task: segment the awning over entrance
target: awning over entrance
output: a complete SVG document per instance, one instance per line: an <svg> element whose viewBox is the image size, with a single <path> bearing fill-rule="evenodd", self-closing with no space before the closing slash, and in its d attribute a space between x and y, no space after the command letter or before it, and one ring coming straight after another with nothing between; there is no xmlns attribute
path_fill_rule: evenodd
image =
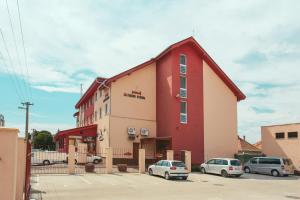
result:
<svg viewBox="0 0 300 200"><path fill-rule="evenodd" d="M93 125L92 125L81 127L71 129L60 131L55 135L54 140L56 141L60 139L60 138L64 138L70 136L75 136L92 137L96 137L97 135L97 125L95 124Z"/></svg>

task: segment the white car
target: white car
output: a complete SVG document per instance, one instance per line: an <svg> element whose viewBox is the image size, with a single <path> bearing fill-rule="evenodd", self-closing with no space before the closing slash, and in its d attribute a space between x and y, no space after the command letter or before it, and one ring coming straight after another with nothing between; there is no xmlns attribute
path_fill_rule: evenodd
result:
<svg viewBox="0 0 300 200"><path fill-rule="evenodd" d="M200 168L202 173L204 174L206 173L219 174L223 176L224 177L232 176L239 177L243 174L243 170L241 164L241 163L239 160L230 158L213 158L202 164L201 164Z"/></svg>
<svg viewBox="0 0 300 200"><path fill-rule="evenodd" d="M172 160L161 160L156 163L148 167L149 176L150 175L156 175L161 176L168 180L171 178L181 178L185 181L188 177L189 173L186 166L185 165L182 161Z"/></svg>
<svg viewBox="0 0 300 200"><path fill-rule="evenodd" d="M90 163L99 164L101 161L102 163L102 158L101 156L91 155L87 155L86 159L86 163ZM80 161L78 153L75 153L75 164L77 164L78 160ZM66 162L68 163L68 155L66 158Z"/></svg>

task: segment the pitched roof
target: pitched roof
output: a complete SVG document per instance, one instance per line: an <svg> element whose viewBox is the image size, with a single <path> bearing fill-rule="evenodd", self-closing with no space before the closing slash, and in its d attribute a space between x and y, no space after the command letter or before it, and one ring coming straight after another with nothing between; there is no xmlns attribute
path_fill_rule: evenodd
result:
<svg viewBox="0 0 300 200"><path fill-rule="evenodd" d="M262 149L262 141L259 141L256 143L252 145L259 149Z"/></svg>
<svg viewBox="0 0 300 200"><path fill-rule="evenodd" d="M242 152L246 151L257 152L261 152L261 149L258 148L251 144L245 140L241 138L238 135L238 151Z"/></svg>
<svg viewBox="0 0 300 200"><path fill-rule="evenodd" d="M195 37L188 37L188 38L173 44L168 47L163 51L155 57L147 61L132 68L114 76L110 78L106 79L106 84L108 84L118 79L130 74L151 64L159 60L164 56L173 50L185 44L192 44L195 48L199 50L199 52L203 57L205 61L220 78L235 95L236 96L238 101L243 100L247 97L243 94L243 93L233 82L223 71L216 63L200 45L194 38ZM82 99L86 99L84 94L83 96L80 100L76 105L75 107L78 108L80 104ZM91 87L85 92L88 93L88 92ZM92 85L96 82L94 81ZM100 85L99 83L98 86Z"/></svg>

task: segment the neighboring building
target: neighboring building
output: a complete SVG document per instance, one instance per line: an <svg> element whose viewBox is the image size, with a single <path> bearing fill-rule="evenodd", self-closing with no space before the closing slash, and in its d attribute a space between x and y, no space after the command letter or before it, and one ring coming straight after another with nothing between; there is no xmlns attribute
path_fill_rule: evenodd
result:
<svg viewBox="0 0 300 200"><path fill-rule="evenodd" d="M145 148L146 156L164 153L167 149L192 151L192 164L199 164L210 157L233 157L237 150L237 102L246 98L245 96L197 42L192 36L170 46L157 56L135 67L110 78L97 78L74 107L79 110L74 115L77 119L77 128L59 132L55 138L61 144L59 148L65 148L68 136L78 136L88 143L90 151L95 146L95 151L99 152L101 148L109 147L120 148L129 148L133 152L140 148Z"/></svg>
<svg viewBox="0 0 300 200"><path fill-rule="evenodd" d="M261 129L262 148L262 152L268 156L277 156L281 157L290 158L292 161L297 170L300 171L300 140L299 136L300 128L300 123L296 123L292 124L287 124L268 126L262 126Z"/></svg>
<svg viewBox="0 0 300 200"><path fill-rule="evenodd" d="M257 148L255 145L253 145L246 141L245 137L242 138L238 137L238 154L242 154L257 155L261 155L262 153L261 149Z"/></svg>
<svg viewBox="0 0 300 200"><path fill-rule="evenodd" d="M261 150L262 148L262 143L263 142L259 141L254 144L253 145L257 148Z"/></svg>
<svg viewBox="0 0 300 200"><path fill-rule="evenodd" d="M0 116L0 127L4 127L5 125L5 120L3 115L1 113Z"/></svg>

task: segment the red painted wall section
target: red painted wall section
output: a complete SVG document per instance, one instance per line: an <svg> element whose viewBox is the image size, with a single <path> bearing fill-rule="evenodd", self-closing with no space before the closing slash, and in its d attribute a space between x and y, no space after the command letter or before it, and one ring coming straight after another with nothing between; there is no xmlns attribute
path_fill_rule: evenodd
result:
<svg viewBox="0 0 300 200"><path fill-rule="evenodd" d="M192 151L192 164L201 164L204 160L204 134L203 91L203 64L201 56L192 45L186 44L177 48L159 60L157 64L157 136L172 136L172 148L175 150L187 150ZM187 98L185 99L176 97L176 94L179 94L180 86L179 58L180 54L186 55L187 63ZM187 124L180 124L180 100L187 100L187 116L188 120Z"/></svg>

